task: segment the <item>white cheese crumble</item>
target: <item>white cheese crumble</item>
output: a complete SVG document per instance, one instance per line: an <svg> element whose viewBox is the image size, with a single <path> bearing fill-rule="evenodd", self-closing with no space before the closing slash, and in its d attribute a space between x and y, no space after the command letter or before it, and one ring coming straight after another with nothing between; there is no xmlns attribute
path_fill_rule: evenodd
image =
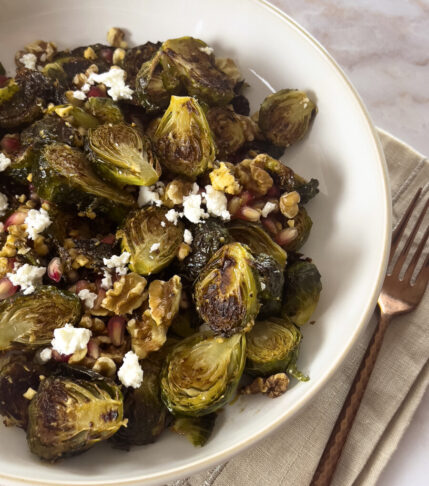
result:
<svg viewBox="0 0 429 486"><path fill-rule="evenodd" d="M184 234L184 241L185 243L190 245L191 244L193 240L193 236L191 232L187 229L185 229Z"/></svg>
<svg viewBox="0 0 429 486"><path fill-rule="evenodd" d="M106 289L104 290L109 290L112 286L113 285L112 278L111 274L105 269L104 268L104 272L103 277L101 281L101 288Z"/></svg>
<svg viewBox="0 0 429 486"><path fill-rule="evenodd" d="M260 285L261 285L261 289L262 291L266 289L266 284L263 282L261 282Z"/></svg>
<svg viewBox="0 0 429 486"><path fill-rule="evenodd" d="M86 99L86 95L83 91L75 90L77 91L73 91L73 98L80 100L84 100Z"/></svg>
<svg viewBox="0 0 429 486"><path fill-rule="evenodd" d="M36 68L37 57L32 53L27 53L22 56L19 60L24 66L26 68L31 70L35 70Z"/></svg>
<svg viewBox="0 0 429 486"><path fill-rule="evenodd" d="M119 379L124 386L128 387L139 388L143 381L143 371L139 363L138 356L134 352L130 351L125 354L122 365L119 369L117 374Z"/></svg>
<svg viewBox="0 0 429 486"><path fill-rule="evenodd" d="M138 200L138 207L142 207L149 204L154 204L158 206L162 206L162 203L159 192L157 192L155 186L151 186L149 187L145 186L141 186L140 188Z"/></svg>
<svg viewBox="0 0 429 486"><path fill-rule="evenodd" d="M92 292L91 292L87 289L83 289L77 294L79 298L83 301L86 307L86 308L91 309L93 308L96 298L97 300L98 295Z"/></svg>
<svg viewBox="0 0 429 486"><path fill-rule="evenodd" d="M222 191L215 190L210 184L205 187L205 199L208 212L212 215L220 217L223 221L229 221L231 216L227 208L227 199L225 195Z"/></svg>
<svg viewBox="0 0 429 486"><path fill-rule="evenodd" d="M155 243L151 245L150 249L150 253L152 253L156 251L160 248L160 243Z"/></svg>
<svg viewBox="0 0 429 486"><path fill-rule="evenodd" d="M209 215L205 212L203 208L201 207L202 199L201 195L197 194L193 194L184 197L183 200L184 215L190 222L195 223L199 223L202 219L206 219Z"/></svg>
<svg viewBox="0 0 429 486"><path fill-rule="evenodd" d="M115 101L122 99L132 99L133 90L125 84L125 71L120 68L116 66L112 66L109 71L101 74L93 73L89 76L88 80L91 84L91 82L101 83L111 89L108 89L107 94Z"/></svg>
<svg viewBox="0 0 429 486"><path fill-rule="evenodd" d="M15 263L13 273L8 273L7 276L13 285L20 286L24 295L32 294L35 290L35 286L41 283L41 279L46 272L46 268L25 264L21 266Z"/></svg>
<svg viewBox="0 0 429 486"><path fill-rule="evenodd" d="M54 329L54 338L51 343L54 350L63 355L71 355L78 351L85 349L91 337L91 330L83 328L75 328L70 324L66 324L65 327Z"/></svg>
<svg viewBox="0 0 429 486"><path fill-rule="evenodd" d="M198 49L202 52L206 53L207 55L211 55L214 51L215 50L211 47L207 46L203 47L201 47Z"/></svg>
<svg viewBox="0 0 429 486"><path fill-rule="evenodd" d="M38 235L51 225L52 221L50 220L48 212L42 208L40 210L30 209L28 213L24 222L27 227L27 232L30 239L35 240Z"/></svg>
<svg viewBox="0 0 429 486"><path fill-rule="evenodd" d="M119 255L114 255L108 259L103 257L103 262L106 267L110 269L115 269L116 273L122 276L126 274L128 270L126 266L128 263L131 256L129 252L124 252Z"/></svg>
<svg viewBox="0 0 429 486"><path fill-rule="evenodd" d="M2 153L0 151L0 172L1 172L7 169L11 163L11 160Z"/></svg>
<svg viewBox="0 0 429 486"><path fill-rule="evenodd" d="M0 217L5 215L6 212L8 208L8 199L6 195L2 193L0 193Z"/></svg>
<svg viewBox="0 0 429 486"><path fill-rule="evenodd" d="M49 362L52 357L52 349L50 348L46 348L41 351L39 356L41 361L44 363Z"/></svg>
<svg viewBox="0 0 429 486"><path fill-rule="evenodd" d="M172 224L177 225L178 221L181 216L183 216L183 213L180 213L174 209L170 209L166 214L165 217L168 221L174 223Z"/></svg>
<svg viewBox="0 0 429 486"><path fill-rule="evenodd" d="M261 212L262 217L266 218L271 212L277 208L276 204L272 202L268 201L264 206Z"/></svg>
<svg viewBox="0 0 429 486"><path fill-rule="evenodd" d="M161 223L161 227L166 227L166 223L163 221L161 221L160 225ZM1 229L0 231L1 233Z"/></svg>

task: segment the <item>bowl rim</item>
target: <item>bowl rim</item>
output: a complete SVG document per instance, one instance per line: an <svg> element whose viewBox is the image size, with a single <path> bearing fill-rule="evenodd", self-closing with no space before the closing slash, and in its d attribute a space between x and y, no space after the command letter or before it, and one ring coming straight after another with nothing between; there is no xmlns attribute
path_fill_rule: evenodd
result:
<svg viewBox="0 0 429 486"><path fill-rule="evenodd" d="M30 479L14 475L5 475L0 471L0 478L15 484L50 485L50 486L117 485L121 486L143 484L150 485L161 484L180 479L224 463L232 457L254 445L265 438L307 405L330 379L348 354L373 314L387 268L388 259L390 251L391 227L392 215L390 186L386 161L380 140L369 113L356 89L342 69L331 55L308 31L282 10L267 0L247 0L265 8L278 17L284 22L289 24L302 34L331 64L342 78L355 98L365 118L375 146L381 170L381 181L383 188L386 223L383 234L383 253L378 269L378 276L373 284L371 293L366 306L362 311L359 323L350 337L347 345L316 384L293 405L290 409L280 416L271 424L259 432L252 435L242 442L210 456L163 472L121 480L108 481L90 480L86 482L65 480L60 483L50 480L39 480L35 478ZM388 134L384 130L380 129L383 133Z"/></svg>

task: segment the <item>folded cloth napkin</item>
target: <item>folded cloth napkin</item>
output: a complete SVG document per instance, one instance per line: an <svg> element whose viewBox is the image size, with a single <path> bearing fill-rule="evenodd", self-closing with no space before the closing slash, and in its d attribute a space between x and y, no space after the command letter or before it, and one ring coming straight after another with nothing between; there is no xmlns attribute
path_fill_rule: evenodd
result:
<svg viewBox="0 0 429 486"><path fill-rule="evenodd" d="M429 382L429 334L427 329L429 310L429 291L415 312L396 318L388 330L378 360L338 466L332 486L371 486L375 484L382 470L395 450L419 403ZM169 486L303 486L309 484L374 329L376 321L374 316L340 368L327 385L305 409L266 439L227 462L212 469L185 479L173 482ZM397 139L380 130L379 135L384 148L391 182L394 224L400 219L417 188L424 186L424 194L429 193L429 163L427 159ZM422 225L421 236L426 225Z"/></svg>

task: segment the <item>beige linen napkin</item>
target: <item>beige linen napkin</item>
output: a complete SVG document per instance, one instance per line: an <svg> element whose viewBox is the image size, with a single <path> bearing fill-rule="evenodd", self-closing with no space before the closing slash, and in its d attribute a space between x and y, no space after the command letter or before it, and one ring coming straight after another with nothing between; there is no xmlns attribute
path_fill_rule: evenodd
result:
<svg viewBox="0 0 429 486"><path fill-rule="evenodd" d="M417 310L412 313L396 319L389 328L375 368L333 480L332 486L371 486L375 484L383 468L396 448L418 405L429 382L429 335L428 331L429 291ZM338 371L325 388L304 410L267 438L227 463L189 478L173 482L168 486L307 486L310 481L373 331L375 323L374 317ZM429 163L425 158L398 140L381 131L379 135L384 148L391 181L394 224L398 221L418 187L423 186L425 195L429 192Z"/></svg>

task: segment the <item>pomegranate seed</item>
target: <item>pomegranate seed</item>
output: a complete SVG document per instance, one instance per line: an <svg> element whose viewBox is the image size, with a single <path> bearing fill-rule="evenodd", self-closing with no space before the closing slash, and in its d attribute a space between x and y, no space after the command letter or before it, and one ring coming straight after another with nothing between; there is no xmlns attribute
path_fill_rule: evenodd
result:
<svg viewBox="0 0 429 486"><path fill-rule="evenodd" d="M98 359L100 355L100 349L98 344L95 340L91 339L88 343L87 347L88 355L89 356L94 359Z"/></svg>
<svg viewBox="0 0 429 486"><path fill-rule="evenodd" d="M89 282L86 280L80 280L75 283L76 288L76 294L77 294L81 291L85 289L88 289L89 291Z"/></svg>
<svg viewBox="0 0 429 486"><path fill-rule="evenodd" d="M63 273L63 266L61 261L59 257L54 257L49 263L47 269L47 274L50 279L57 283L61 280Z"/></svg>
<svg viewBox="0 0 429 486"><path fill-rule="evenodd" d="M273 235L277 235L279 231L278 230L276 225L276 221L275 221L271 218L263 218L262 221L261 220L263 226Z"/></svg>
<svg viewBox="0 0 429 486"><path fill-rule="evenodd" d="M116 239L114 234L107 234L101 241L101 243L110 244L108 245L112 245L114 244Z"/></svg>
<svg viewBox="0 0 429 486"><path fill-rule="evenodd" d="M23 224L27 216L27 212L17 211L13 213L7 218L7 219L4 224L4 228L6 229L10 226Z"/></svg>
<svg viewBox="0 0 429 486"><path fill-rule="evenodd" d="M87 95L88 98L93 97L105 97L105 95L100 88L96 87L91 87L88 92Z"/></svg>
<svg viewBox="0 0 429 486"><path fill-rule="evenodd" d="M7 153L14 153L19 151L21 147L21 145L19 139L19 135L13 134L8 134L3 137L0 143L0 145L1 149Z"/></svg>
<svg viewBox="0 0 429 486"><path fill-rule="evenodd" d="M248 204L255 199L255 195L252 193L248 191L243 191L240 196L241 202L242 205L246 205Z"/></svg>
<svg viewBox="0 0 429 486"><path fill-rule="evenodd" d="M280 189L277 186L273 185L267 192L266 196L270 198L274 198L278 199L280 197L281 193Z"/></svg>
<svg viewBox="0 0 429 486"><path fill-rule="evenodd" d="M239 219L243 219L247 221L256 222L260 220L261 215L260 211L254 209L249 206L242 206L239 210L236 215Z"/></svg>
<svg viewBox="0 0 429 486"><path fill-rule="evenodd" d="M106 290L100 288L97 293L97 298L94 303L93 310L99 309L101 306L101 304L104 299L106 295Z"/></svg>
<svg viewBox="0 0 429 486"><path fill-rule="evenodd" d="M276 237L276 242L281 246L286 245L292 242L298 235L298 230L295 228L284 228Z"/></svg>
<svg viewBox="0 0 429 486"><path fill-rule="evenodd" d="M3 88L7 83L10 78L4 75L0 75L0 88Z"/></svg>
<svg viewBox="0 0 429 486"><path fill-rule="evenodd" d="M14 286L10 280L6 277L0 279L0 300L3 300L15 294L18 288L18 286Z"/></svg>
<svg viewBox="0 0 429 486"><path fill-rule="evenodd" d="M110 64L112 63L113 57L113 49L108 48L104 48L100 50L100 55L104 60Z"/></svg>
<svg viewBox="0 0 429 486"><path fill-rule="evenodd" d="M52 359L53 359L58 362L68 362L68 361L72 355L67 355L61 354L55 350L53 348L52 353Z"/></svg>
<svg viewBox="0 0 429 486"><path fill-rule="evenodd" d="M109 319L107 327L108 327L108 333L113 345L119 346L123 343L125 330L126 320L123 316L114 316Z"/></svg>

